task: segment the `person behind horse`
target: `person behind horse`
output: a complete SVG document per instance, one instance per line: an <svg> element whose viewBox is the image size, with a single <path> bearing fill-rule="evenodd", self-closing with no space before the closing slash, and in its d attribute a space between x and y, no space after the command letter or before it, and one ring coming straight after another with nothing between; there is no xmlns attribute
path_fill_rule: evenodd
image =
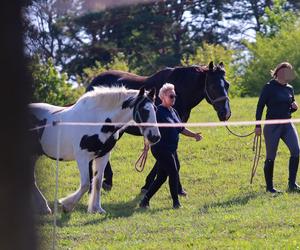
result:
<svg viewBox="0 0 300 250"><path fill-rule="evenodd" d="M159 189L169 176L169 184L171 196L173 200L173 208L179 208L180 206L178 195L178 188L179 176L178 169L179 163L177 155L177 150L179 138L179 132L187 136L195 138L197 142L203 138L199 133L195 133L183 127L160 127L161 139L160 141L151 147L151 151L156 160L157 168L157 176L142 200L140 203L140 207L149 207L149 202L152 197ZM158 107L156 114L158 123L180 123L181 121L176 111L172 106L174 105L176 96L174 85L166 82L159 91L159 97L162 102Z"/></svg>
<svg viewBox="0 0 300 250"><path fill-rule="evenodd" d="M256 120L261 120L264 107L266 105L267 107L266 120L274 119L290 119L292 113L298 109L298 105L295 101L293 87L287 83L291 81L295 78L295 76L292 65L287 62L281 63L271 72L273 79L264 86L258 101L256 113ZM266 191L272 193L278 193L282 192L274 188L273 183L274 160L276 156L279 140L282 139L287 146L290 152L289 167L288 191L295 192L300 192L300 188L296 183L296 177L298 169L299 159L299 141L297 131L295 127L291 122L286 124L273 124L265 125L263 131L265 139L266 149L266 159L264 165L264 172L266 184ZM255 129L256 135L261 135L261 126L257 125Z"/></svg>

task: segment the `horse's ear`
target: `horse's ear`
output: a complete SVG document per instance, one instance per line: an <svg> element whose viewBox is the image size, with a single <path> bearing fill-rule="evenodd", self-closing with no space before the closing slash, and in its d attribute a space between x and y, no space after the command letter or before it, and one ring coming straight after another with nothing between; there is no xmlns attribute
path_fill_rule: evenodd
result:
<svg viewBox="0 0 300 250"><path fill-rule="evenodd" d="M209 64L209 69L211 72L214 68L214 65L212 60Z"/></svg>
<svg viewBox="0 0 300 250"><path fill-rule="evenodd" d="M222 62L220 62L219 65L223 70L224 68L224 63Z"/></svg>
<svg viewBox="0 0 300 250"><path fill-rule="evenodd" d="M156 92L156 89L153 87L147 95L150 99L154 101Z"/></svg>
<svg viewBox="0 0 300 250"><path fill-rule="evenodd" d="M143 96L145 92L145 87L141 87L139 91L138 97L139 96Z"/></svg>

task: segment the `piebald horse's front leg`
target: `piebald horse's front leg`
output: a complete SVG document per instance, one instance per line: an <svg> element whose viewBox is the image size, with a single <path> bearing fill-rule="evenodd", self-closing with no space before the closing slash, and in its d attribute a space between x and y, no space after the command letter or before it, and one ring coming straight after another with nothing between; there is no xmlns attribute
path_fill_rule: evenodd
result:
<svg viewBox="0 0 300 250"><path fill-rule="evenodd" d="M88 208L88 212L93 213L106 213L106 212L101 206L101 195L100 190L102 185L102 181L105 168L109 159L110 153L108 153L102 157L98 158L95 159L93 163L95 167L94 168L95 173L93 178L92 185L92 191L90 195Z"/></svg>
<svg viewBox="0 0 300 250"><path fill-rule="evenodd" d="M64 198L60 199L59 202L61 203L63 211L66 212L71 212L75 206L79 201L84 194L88 191L90 185L89 180L89 170L88 166L89 158L85 157L80 157L76 158L77 162L80 174L80 186L77 190L77 191Z"/></svg>

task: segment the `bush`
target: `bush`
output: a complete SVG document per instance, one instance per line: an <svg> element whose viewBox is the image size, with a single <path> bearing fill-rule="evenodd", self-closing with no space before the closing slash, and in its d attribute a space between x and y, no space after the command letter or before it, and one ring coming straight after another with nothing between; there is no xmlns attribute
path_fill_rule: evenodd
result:
<svg viewBox="0 0 300 250"><path fill-rule="evenodd" d="M119 53L113 60L111 63L104 65L103 66L100 62L96 62L96 64L94 67L86 68L82 71L84 71L84 75L82 79L78 80L78 81L82 82L84 86L88 86L95 77L104 72L108 70L116 70L129 71L129 68L127 63L125 60L125 56L121 53Z"/></svg>
<svg viewBox="0 0 300 250"><path fill-rule="evenodd" d="M48 59L46 63L41 63L39 59L35 58L30 67L32 72L33 78L33 93L32 102L42 102L60 106L68 105L75 102L84 92L84 89L81 87L73 88L72 84L67 82L68 77L66 73L60 73L55 67L53 63L52 59Z"/></svg>
<svg viewBox="0 0 300 250"><path fill-rule="evenodd" d="M263 85L271 79L270 70L275 68L277 64L286 61L290 62L294 67L297 77L292 83L297 94L300 90L299 76L300 70L300 53L299 49L300 39L300 28L298 24L295 24L290 26L286 26L280 30L278 34L272 37L265 37L262 35L258 35L257 38L256 43L250 44L246 44L250 52L250 59L245 65L245 72L242 83L244 91L243 95L255 96L259 94Z"/></svg>

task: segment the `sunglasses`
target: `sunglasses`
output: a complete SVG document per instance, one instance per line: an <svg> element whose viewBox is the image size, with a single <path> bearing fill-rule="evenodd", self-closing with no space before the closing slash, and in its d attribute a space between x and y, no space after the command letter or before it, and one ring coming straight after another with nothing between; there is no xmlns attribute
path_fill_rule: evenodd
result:
<svg viewBox="0 0 300 250"><path fill-rule="evenodd" d="M176 97L176 95L169 95L168 97L171 99L175 99Z"/></svg>

